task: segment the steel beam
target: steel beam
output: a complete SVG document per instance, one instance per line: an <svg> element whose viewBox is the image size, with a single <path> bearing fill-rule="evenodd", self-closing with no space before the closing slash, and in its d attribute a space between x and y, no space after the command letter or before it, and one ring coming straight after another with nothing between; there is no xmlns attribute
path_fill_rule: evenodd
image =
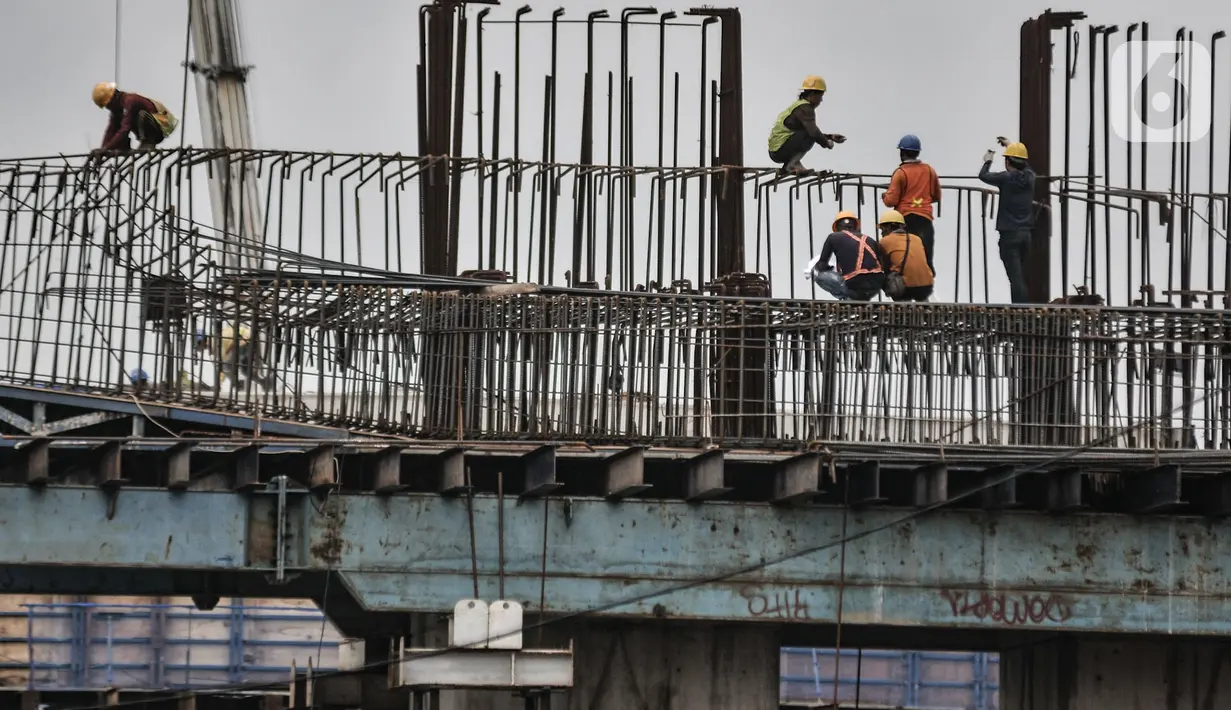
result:
<svg viewBox="0 0 1231 710"><path fill-rule="evenodd" d="M504 501L505 598L522 600L532 612L541 593L552 614L594 610L613 616L828 624L836 621L840 580L845 624L973 629L1231 635L1231 597L1224 583L1231 561L1231 524L1198 519L941 510L847 543L845 577L840 572L838 545L714 583L705 580L837 541L844 521L840 508L711 503L700 508L683 502L573 498L530 506ZM98 584L88 593L149 593L160 579L183 579L194 571L218 584L232 577L252 580L282 569L289 575L335 575L368 611L448 612L457 599L472 595L470 527L466 501L431 495L334 494L322 503L307 495L279 496L266 490L250 493L124 489L109 495L94 488L46 487L41 489L0 485L0 593L47 592L58 568ZM481 596L495 599L500 581L497 499L480 495L474 502L475 559ZM847 529L850 536L900 520L906 511L848 512ZM550 518L544 563L544 510ZM276 545L278 525L285 525L282 547Z"/></svg>
<svg viewBox="0 0 1231 710"><path fill-rule="evenodd" d="M132 399L73 392L55 389L7 384L0 384L0 398L32 401L37 403L82 409L94 414L108 412L164 420L183 424L202 425L234 430L259 431L268 436L283 436L322 439L347 439L349 434L345 429L281 420L274 420L206 410L193 407L169 405L151 402L137 402ZM56 421L49 428L62 424Z"/></svg>

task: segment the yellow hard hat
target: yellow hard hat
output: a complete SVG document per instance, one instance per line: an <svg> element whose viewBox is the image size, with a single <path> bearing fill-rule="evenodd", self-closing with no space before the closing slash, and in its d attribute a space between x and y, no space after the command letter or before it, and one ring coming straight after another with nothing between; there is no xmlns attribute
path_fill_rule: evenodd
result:
<svg viewBox="0 0 1231 710"><path fill-rule="evenodd" d="M1028 154L1026 146L1020 142L1016 142L1008 145L1004 151L1004 156L1007 157L1022 159L1028 159Z"/></svg>
<svg viewBox="0 0 1231 710"><path fill-rule="evenodd" d="M903 215L898 211L894 209L890 209L883 212L880 216L878 224L880 225L889 224L906 224Z"/></svg>
<svg viewBox="0 0 1231 710"><path fill-rule="evenodd" d="M839 222L845 219L851 219L856 221L856 229L859 229L859 219L855 213L848 211L841 211L836 216L832 225L833 231L837 231Z"/></svg>
<svg viewBox="0 0 1231 710"><path fill-rule="evenodd" d="M92 94L93 102L100 108L105 108L116 92L116 84L113 82L100 82L94 86Z"/></svg>
<svg viewBox="0 0 1231 710"><path fill-rule="evenodd" d="M813 75L805 78L801 86L801 91L826 91L826 83L823 77Z"/></svg>

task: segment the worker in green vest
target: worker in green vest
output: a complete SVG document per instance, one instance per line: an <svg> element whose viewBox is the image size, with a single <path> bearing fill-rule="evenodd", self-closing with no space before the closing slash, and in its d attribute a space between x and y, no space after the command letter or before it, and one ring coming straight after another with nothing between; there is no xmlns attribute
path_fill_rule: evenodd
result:
<svg viewBox="0 0 1231 710"><path fill-rule="evenodd" d="M803 81L798 99L777 117L768 138L769 157L772 161L783 166L780 170L781 174L803 174L808 172L799 161L816 144L831 150L835 144L845 143L846 138L839 134L826 134L819 129L816 122L816 108L823 99L826 89L826 82L821 76L809 76Z"/></svg>

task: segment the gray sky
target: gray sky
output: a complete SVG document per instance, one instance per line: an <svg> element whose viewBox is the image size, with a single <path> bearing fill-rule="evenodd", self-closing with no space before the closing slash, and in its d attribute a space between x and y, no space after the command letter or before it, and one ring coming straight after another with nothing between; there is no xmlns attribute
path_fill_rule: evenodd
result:
<svg viewBox="0 0 1231 710"><path fill-rule="evenodd" d="M993 136L1017 132L1018 38L1021 21L1046 9L1047 3L993 3L959 0L937 3L765 0L739 3L744 17L745 144L748 163L765 164L763 141L773 117L791 101L804 74L822 73L831 87L819 114L822 128L846 134L850 141L833 152L813 150L807 165L861 173L888 173L897 163L895 140L906 131L920 134L926 158L942 174L974 174ZM256 66L248 84L258 147L345 152L416 153L414 70L417 54L418 3L389 0L240 0L248 62ZM0 156L80 153L99 143L107 117L86 98L94 82L114 78L116 4L111 0L9 0L0 27L0 58L11 68L4 82L9 109L1 119ZM161 100L177 112L182 98L186 3L163 0L121 0L120 85ZM1150 20L1155 38L1171 37L1180 25L1192 27L1204 43L1227 17L1223 4L1209 0L1178 0L1170 2L1091 0L1081 7L1095 24ZM638 164L655 161L657 29L634 28L632 73L638 78ZM548 26L533 25L523 34L523 154L538 155L543 76L547 68ZM575 160L585 25L570 27L562 46L560 158ZM511 99L512 26L488 26L487 69L504 71L506 100ZM685 99L695 96L696 47L691 39L671 44L669 65L682 73ZM618 69L618 27L606 27L600 38L600 70ZM1074 110L1074 167L1085 168L1085 111L1080 100ZM192 83L182 126L188 144L202 142ZM1163 146L1152 151L1152 187L1165 187L1168 156ZM1008 291L992 243L992 300L1005 300ZM592 9L621 6L588 1L564 2L568 19L581 19ZM775 293L786 295L785 251L775 246ZM937 222L940 259L951 259L952 244L945 244L946 220ZM535 4L529 19L547 19L556 4ZM680 138L685 156L695 156L695 129ZM1217 62L1226 78L1230 43L1224 42ZM468 115L467 155L475 153L473 117ZM515 4L495 9L491 19L511 19ZM1226 126L1227 96L1219 95L1219 122ZM1222 157L1215 186L1223 191L1227 167ZM658 9L684 11L691 3L662 3ZM1198 188L1204 192L1204 159L1197 160ZM1220 157L1226 153L1226 128L1217 133ZM790 279L800 279L801 262L789 268ZM818 214L830 218L835 207L829 201ZM1063 54L1063 33L1055 34L1058 54ZM1123 148L1112 147L1117 166ZM681 114L690 128L695 114ZM1204 157L1205 142L1193 152Z"/></svg>

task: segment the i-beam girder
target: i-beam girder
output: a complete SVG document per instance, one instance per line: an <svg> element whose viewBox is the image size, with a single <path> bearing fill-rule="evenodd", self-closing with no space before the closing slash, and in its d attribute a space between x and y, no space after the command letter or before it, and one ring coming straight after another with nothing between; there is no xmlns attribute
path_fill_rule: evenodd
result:
<svg viewBox="0 0 1231 710"><path fill-rule="evenodd" d="M245 493L0 485L0 593L150 594L185 591L175 579L260 579L273 595L304 591L295 578L331 573L367 612L448 612L457 599L472 596L475 568L481 597L495 599L500 589L536 613L541 593L548 615L593 611L607 616L831 625L840 619L846 624L946 629L1231 635L1227 574L1231 561L1231 525L1206 520L1094 514L1057 516L1038 513L940 510L848 542L842 567L843 516L849 537L907 516L906 511L777 506L753 503L609 500L595 498L507 499L501 516L497 497L484 495L473 498L474 558L466 498L421 494L379 495L263 489ZM725 575L826 545L824 549L730 577Z"/></svg>

